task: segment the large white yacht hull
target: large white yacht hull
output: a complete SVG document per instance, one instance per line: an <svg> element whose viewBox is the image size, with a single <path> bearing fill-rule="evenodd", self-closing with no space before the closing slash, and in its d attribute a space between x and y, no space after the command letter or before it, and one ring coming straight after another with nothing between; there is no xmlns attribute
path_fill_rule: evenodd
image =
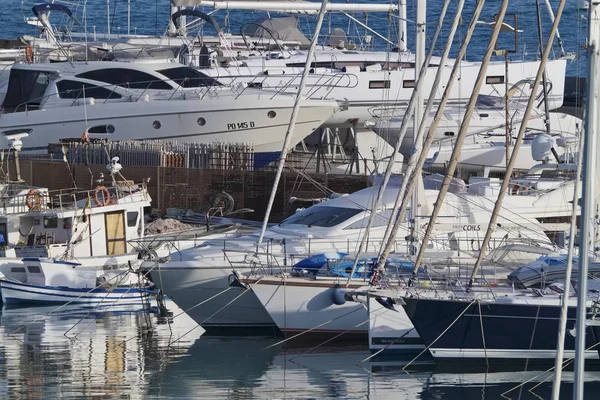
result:
<svg viewBox="0 0 600 400"><path fill-rule="evenodd" d="M346 73L330 69L320 68L312 69L313 74L309 75L304 95L312 99L331 98L346 102L348 109L331 116L324 124L336 126L362 123L375 117L388 117L396 115L407 105L413 91L415 76L414 68L372 71L353 71L351 66ZM297 89L302 68L280 66L264 60L253 65L248 61L249 66L207 69L202 69L203 73L210 75L224 83L250 82L261 85L265 88L278 89L288 93L294 93ZM465 63L461 68L460 79L453 85L450 96L450 104L466 104L471 94L481 65L473 63ZM548 62L546 69L547 77L552 86L549 96L549 109L555 109L563 104L564 80L566 69L566 60L554 60ZM504 77L505 69L505 62L494 62L489 65L486 76L490 78L482 87L480 94L485 95L503 96L505 92L505 84L493 83L497 77ZM511 85L522 80L534 78L540 62L532 61L510 63L508 79ZM437 67L429 67L422 92L428 97L437 71ZM448 82L452 67L446 66L440 82ZM443 92L443 85L436 95L436 99L441 99ZM521 98L526 101L528 97L518 94L512 99ZM284 66L286 60L281 60Z"/></svg>
<svg viewBox="0 0 600 400"><path fill-rule="evenodd" d="M80 139L84 130L89 127L90 138L101 138L111 140L176 140L201 143L223 142L252 144L256 152L272 152L281 151L293 107L293 98L289 96L275 96L270 92L256 95L224 96L199 100L189 99L153 100L106 102L99 100L87 105L77 105L5 114L0 117L0 131L31 130L25 148L35 148L46 151L48 143L54 143L64 138ZM302 101L291 145L296 143L316 129L337 110L338 104L334 101ZM95 134L93 127L110 125L114 128L114 133Z"/></svg>

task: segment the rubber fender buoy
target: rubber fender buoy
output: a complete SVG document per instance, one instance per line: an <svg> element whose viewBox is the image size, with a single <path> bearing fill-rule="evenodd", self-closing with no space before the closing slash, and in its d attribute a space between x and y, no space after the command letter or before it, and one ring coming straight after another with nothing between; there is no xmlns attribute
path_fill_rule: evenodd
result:
<svg viewBox="0 0 600 400"><path fill-rule="evenodd" d="M337 305L342 305L346 303L346 299L345 297L346 289L337 288L333 290L331 298L332 302Z"/></svg>

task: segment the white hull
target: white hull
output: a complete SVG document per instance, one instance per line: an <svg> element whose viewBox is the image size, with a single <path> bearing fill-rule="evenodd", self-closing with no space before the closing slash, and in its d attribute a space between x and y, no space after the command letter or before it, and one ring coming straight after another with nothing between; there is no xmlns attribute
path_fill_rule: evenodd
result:
<svg viewBox="0 0 600 400"><path fill-rule="evenodd" d="M487 166L502 170L505 166L505 118L502 112L483 109L474 115L467 131L467 138L461 152L461 166ZM461 128L462 114L453 114L444 118L437 129L435 139L440 142L432 145L428 157L432 158L437 151L436 164L444 165L449 159L454 146L455 138ZM557 135L575 136L582 125L582 121L578 118L563 113L550 113L551 134ZM389 143L395 145L399 135L402 122L402 118L395 118L390 120L383 120L374 127L374 131ZM528 169L539 162L531 158L530 143L525 142L519 152L518 169ZM539 117L528 121L526 133L546 133L543 112ZM401 148L402 154L408 157L412 149L413 135L413 124L410 120ZM513 122L510 136L515 137L520 128L521 122ZM427 122L426 132L433 119L433 114ZM518 121L521 113L514 118Z"/></svg>
<svg viewBox="0 0 600 400"><path fill-rule="evenodd" d="M192 268L179 267L166 269L160 267L152 269L150 273L153 282L196 322L206 328L214 327L225 328L258 328L262 327L273 328L273 322L264 308L252 291L229 286L231 267L224 266Z"/></svg>
<svg viewBox="0 0 600 400"><path fill-rule="evenodd" d="M286 96L277 96L271 100L272 92L254 96L243 95L236 99L232 96L222 96L200 100L123 101L103 103L100 99L93 105L49 108L34 111L5 114L0 120L0 131L8 131L17 129L32 130L27 140L25 149L35 148L46 151L48 143L55 143L64 138L80 139L86 126L90 128L90 137L117 140L178 140L197 143L232 142L253 144L255 152L273 152L281 150L293 107L293 98ZM306 101L301 104L291 147L320 126L338 108L335 101ZM111 125L115 128L113 134L93 134L93 127ZM198 118L204 118L205 122L202 126L198 124Z"/></svg>
<svg viewBox="0 0 600 400"><path fill-rule="evenodd" d="M374 296L368 296L369 318L369 348L373 353L381 351L381 355L386 355L392 352L404 352L422 350L425 346L420 338L413 325L402 306L398 305L394 307L396 311L388 310L375 300Z"/></svg>
<svg viewBox="0 0 600 400"><path fill-rule="evenodd" d="M4 280L0 280L0 285L3 304L27 304L38 303L42 304L53 303L73 303L94 304L111 305L138 304L143 301L148 301L149 295L148 291L141 291L133 287L129 288L118 288L112 291L108 291L103 289L79 289L60 287L40 286Z"/></svg>
<svg viewBox="0 0 600 400"><path fill-rule="evenodd" d="M348 110L334 114L326 121L325 125L350 125L355 121L362 123L374 117L390 117L397 114L400 108L406 107L414 88L404 82L416 80L414 67L387 71L353 71L350 66L347 73L336 70L316 68L309 77L304 95L312 99L333 98L347 103ZM244 81L262 84L263 88L280 88L284 85L289 85L284 91L293 94L300 79L299 75L304 68L286 67L287 60L281 60L282 66L274 65L270 59L265 66L263 59L252 65L250 60L245 60L251 66L245 67L203 69L202 72L212 76L223 83ZM465 104L472 92L480 66L474 63L463 63L460 78L453 86L450 96L450 104ZM555 109L563 105L564 79L566 68L566 60L548 61L546 68L548 79L553 85L549 97L549 109ZM531 62L514 62L509 64L509 81L511 85L521 80L534 78L540 62ZM485 83L480 91L482 95L504 96L505 84ZM491 77L504 76L505 68L504 62L494 62L489 65L486 76ZM423 92L429 96L438 67L430 67L426 76ZM452 67L445 67L441 82L448 82ZM380 88L375 82L389 81L389 88ZM439 90L436 99L442 98L443 90Z"/></svg>
<svg viewBox="0 0 600 400"><path fill-rule="evenodd" d="M357 335L366 338L369 326L368 321L368 313L365 307L361 304L353 302L346 302L340 305L334 303L334 298L337 285L345 286L345 279L333 279L325 278L314 280L304 280L304 285L287 285L283 278L266 277L258 282L249 285L263 305L279 329L287 335L308 331L307 334L314 336L319 335L339 335L343 339L351 335ZM357 287L356 282L351 285ZM368 284L363 281L361 285Z"/></svg>

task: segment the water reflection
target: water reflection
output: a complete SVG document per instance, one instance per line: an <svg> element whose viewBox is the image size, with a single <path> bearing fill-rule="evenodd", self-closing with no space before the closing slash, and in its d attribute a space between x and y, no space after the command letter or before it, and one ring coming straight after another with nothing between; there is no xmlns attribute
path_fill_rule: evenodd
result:
<svg viewBox="0 0 600 400"><path fill-rule="evenodd" d="M2 309L0 334L0 398L53 398L62 397L156 399L181 398L226 398L230 399L273 398L450 399L494 399L498 398L543 399L550 397L552 375L529 367L516 372L497 370L485 374L482 369L460 370L460 364L442 368L426 361L413 364L407 373L402 368L408 360L364 360L370 355L364 346L320 347L310 349L279 346L276 339L208 337L184 313L172 319L172 325L155 313L111 309L108 313L72 305L56 311L55 307ZM586 377L586 398L598 398L600 391L600 373L590 371ZM562 397L569 397L572 390L573 372L565 372ZM168 304L174 315L181 313L174 304Z"/></svg>
<svg viewBox="0 0 600 400"><path fill-rule="evenodd" d="M122 396L133 399L144 398L145 389L153 375L160 372L170 362L182 355L203 333L203 329L192 329L197 325L184 314L174 319L172 325L164 318L158 318L157 313L148 313L141 309L132 311L121 310L115 307L107 311L72 305L60 308L56 306L3 309L1 316L0 339L0 375L4 380L2 397L29 398L84 397Z"/></svg>
<svg viewBox="0 0 600 400"><path fill-rule="evenodd" d="M305 354L307 349L268 348L276 340L215 338L204 336L191 347L188 356L171 365L164 371L160 384L150 384L147 394L152 397L179 397L192 398L198 393L203 393L206 397L239 399L270 398L288 399L307 398L415 399L492 399L503 398L538 399L550 398L552 375L541 370L497 371L488 373L474 372L461 372L461 366L456 364L452 370L437 367L429 361L414 364L408 373L401 369L409 360L389 360L363 361L370 355L366 349L346 348L317 349ZM590 371L586 377L586 398L597 398L600 393L600 374ZM565 372L561 398L571 396L573 372Z"/></svg>

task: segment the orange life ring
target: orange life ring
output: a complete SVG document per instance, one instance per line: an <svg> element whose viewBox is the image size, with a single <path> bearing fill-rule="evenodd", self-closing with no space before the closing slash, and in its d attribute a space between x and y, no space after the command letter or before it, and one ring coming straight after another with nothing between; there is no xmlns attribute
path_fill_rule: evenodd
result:
<svg viewBox="0 0 600 400"><path fill-rule="evenodd" d="M96 205L102 207L111 204L111 199L109 190L104 186L99 185L95 189L94 196L93 200ZM102 194L102 201L100 198L100 194Z"/></svg>
<svg viewBox="0 0 600 400"><path fill-rule="evenodd" d="M27 206L29 210L38 211L40 212L43 199L43 198L39 190L35 189L31 189L27 194L25 200Z"/></svg>
<svg viewBox="0 0 600 400"><path fill-rule="evenodd" d="M25 50L25 54L26 60L28 64L32 64L33 62L33 49L31 45L29 45Z"/></svg>

